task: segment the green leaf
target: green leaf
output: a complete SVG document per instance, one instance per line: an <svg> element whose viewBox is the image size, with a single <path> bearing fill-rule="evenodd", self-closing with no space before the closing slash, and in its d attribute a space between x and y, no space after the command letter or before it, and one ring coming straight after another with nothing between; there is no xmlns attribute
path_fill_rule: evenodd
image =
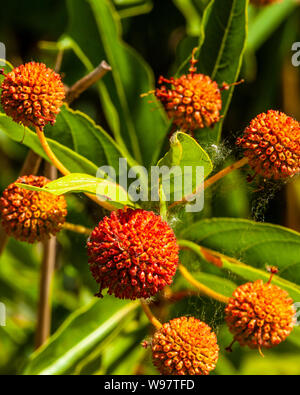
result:
<svg viewBox="0 0 300 395"><path fill-rule="evenodd" d="M148 165L156 162L166 134L168 125L165 114L158 103L149 104L147 99L141 99L140 95L153 89L154 81L152 71L142 58L131 48L122 41L121 37L122 33L119 17L110 0L99 1L95 0L84 1L80 0L71 0L67 1L70 17L70 22L68 30L68 35L72 40L75 46L74 50L80 57L89 70L97 66L103 58L112 66L112 72L108 74L98 84L103 106L107 119L117 142L125 152L128 146L129 151L139 163ZM160 107L154 111L151 109Z"/></svg>
<svg viewBox="0 0 300 395"><path fill-rule="evenodd" d="M271 5L267 7L263 7L250 21L249 27L249 31L247 43L247 50L255 51L266 41L279 26L299 5L295 0L286 0L281 3Z"/></svg>
<svg viewBox="0 0 300 395"><path fill-rule="evenodd" d="M121 18L124 18L131 17L150 12L152 10L153 6L152 0L113 0L114 4L116 7Z"/></svg>
<svg viewBox="0 0 300 395"><path fill-rule="evenodd" d="M79 111L74 111L64 104L54 126L47 126L45 130L45 134L50 145L54 152L64 165L72 172L89 173L87 174L96 175L99 168L103 166L111 166L115 171L117 178L120 174L120 169L119 158L126 158L129 168L135 166L136 162L122 150L110 136L88 116ZM20 143L25 135L23 143L34 151L48 160L48 159L41 147L35 132L28 128L17 124L4 114L0 112L0 129L13 140Z"/></svg>
<svg viewBox="0 0 300 395"><path fill-rule="evenodd" d="M191 185L193 192L200 186L197 182L203 182L203 180L197 180L196 172L196 168L200 166L204 167L204 180L211 173L213 166L211 161L208 155L197 142L197 141L187 134L181 132L177 132L170 138L170 148L166 155L158 162L157 167L167 166L168 171L162 175L161 180L166 198L169 202L174 193L178 194L182 199L183 195L184 185ZM173 167L177 168L173 175L172 170ZM170 184L170 191L168 187Z"/></svg>
<svg viewBox="0 0 300 395"><path fill-rule="evenodd" d="M173 1L175 5L182 13L186 19L187 25L187 31L188 35L195 36L199 36L201 33L201 27L202 19L200 13L196 12L198 11L195 5L198 1L188 0L173 0ZM203 2L207 3L209 1L205 1ZM203 1L201 1L202 5Z"/></svg>
<svg viewBox="0 0 300 395"><path fill-rule="evenodd" d="M9 136L13 140L20 143L23 139L23 144L30 148L45 159L49 160L47 156L44 152L41 146L38 138L35 132L28 128L16 123L9 117L2 113L0 113L0 130ZM97 173L98 167L90 161L76 152L54 140L47 138L47 140L51 148L60 161L72 172L77 172L86 173L94 175Z"/></svg>
<svg viewBox="0 0 300 395"><path fill-rule="evenodd" d="M127 301L122 301L112 297L106 296L105 300L95 301L76 312L71 315L60 328L41 349L32 355L24 372L25 375L56 375L63 374L81 358L89 352L102 341L129 315L139 306L139 302L128 303Z"/></svg>
<svg viewBox="0 0 300 395"><path fill-rule="evenodd" d="M200 51L204 42L206 33L205 30L208 18L213 4L215 0L191 0L187 3L183 0L179 0L180 4L175 0L175 2L178 8L186 7L186 4L188 4L188 8L193 7L197 12L198 18L192 16L194 25L198 19L200 22L198 37L198 41L195 46L194 40L191 40L191 37L186 37L183 39L179 49L184 47L184 53L186 53L185 60L181 62L181 65L178 70L176 74L177 77L187 72L190 65L191 54L194 47L197 46L199 51ZM190 11L185 8L184 14L187 17L191 18ZM185 54L182 54L181 58Z"/></svg>
<svg viewBox="0 0 300 395"><path fill-rule="evenodd" d="M248 265L239 264L226 259L222 259L222 264L223 262L222 268L228 270L242 278L246 279L250 281L255 281L261 278L265 282L269 281L270 275L266 270L260 270ZM272 283L287 291L292 299L296 302L300 299L300 287L295 284L280 277L277 276L273 278Z"/></svg>
<svg viewBox="0 0 300 395"><path fill-rule="evenodd" d="M266 270L258 269L249 265L247 265L238 260L226 255L222 253L218 253L216 250L208 249L208 250L201 246L193 242L186 240L178 240L179 245L189 249L199 256L203 260L208 262L216 266L221 269L229 270L231 272L235 274L239 277L247 280L254 281L261 279L265 282L269 281L270 275ZM274 276L272 283L276 284L281 288L286 290L296 303L300 298L300 287L294 283L287 280L278 276Z"/></svg>
<svg viewBox="0 0 300 395"><path fill-rule="evenodd" d="M199 60L198 67L198 71L204 74L208 75L220 85L224 82L230 84L234 83L238 80L247 39L247 22L248 0L220 0L214 2L211 8L205 30L205 40L202 46L203 35L200 36L200 50L197 56ZM222 96L223 107L221 113L223 119L212 129L201 130L199 137L200 141L219 141L221 134L223 122L229 107L233 93L234 87L232 87L228 90L223 91Z"/></svg>
<svg viewBox="0 0 300 395"><path fill-rule="evenodd" d="M296 232L283 227L265 223L259 223L248 220L224 218L214 218L200 221L193 224L181 232L180 237L194 241L198 244L212 250L217 251L229 257L233 257L250 266L248 267L240 266L230 262L223 266L243 277L251 280L259 278L267 279L269 276L265 269L267 265L275 266L279 268L280 276L292 283L288 285L294 287L294 283L300 285L300 234ZM298 293L300 288L295 285Z"/></svg>
<svg viewBox="0 0 300 395"><path fill-rule="evenodd" d="M104 199L119 207L128 206L135 206L125 190L114 182L104 179L91 176L87 174L82 174L74 173L60 178L47 184L42 188L40 188L25 184L17 183L18 186L25 189L42 192L47 192L56 195L63 195L71 192L74 193L88 193L96 195L101 199Z"/></svg>

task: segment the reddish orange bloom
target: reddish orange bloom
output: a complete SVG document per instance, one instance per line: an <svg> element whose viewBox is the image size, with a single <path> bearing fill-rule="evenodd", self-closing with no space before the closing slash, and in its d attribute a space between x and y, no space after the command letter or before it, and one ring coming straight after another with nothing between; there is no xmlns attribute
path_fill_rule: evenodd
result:
<svg viewBox="0 0 300 395"><path fill-rule="evenodd" d="M102 290L108 287L108 293L122 299L148 298L155 294L166 286L171 284L177 268L179 248L173 231L166 222L152 212L139 209L126 209L112 212L110 217L105 217L93 231L87 244L90 269L95 279L100 285L100 290L97 296L102 297Z"/></svg>
<svg viewBox="0 0 300 395"><path fill-rule="evenodd" d="M288 293L277 286L270 283L271 279L266 284L261 280L244 284L236 289L226 308L226 321L231 332L234 336L234 341L238 341L241 346L247 346L253 349L270 348L275 346L284 341L291 332L295 323L295 308L293 304L293 300L289 297Z"/></svg>
<svg viewBox="0 0 300 395"><path fill-rule="evenodd" d="M21 241L25 241L29 243L33 243L37 241L43 241L54 235L62 229L67 214L66 205L66 199L62 196L58 197L48 193L32 191L21 188L12 183L4 192L0 200L1 223L7 234ZM18 178L16 182L30 185L41 188L49 182L48 178L30 175Z"/></svg>
<svg viewBox="0 0 300 395"><path fill-rule="evenodd" d="M221 90L216 82L212 81L210 77L203 74L197 74L195 66L197 62L194 58L193 52L189 74L180 77L176 79L173 78L167 79L161 76L158 82L162 86L156 89L155 94L157 98L161 101L165 108L170 119L173 119L174 124L184 131L192 131L196 129L200 129L206 127L211 127L220 120L220 112L222 108ZM163 83L170 84L170 87L163 85ZM228 87L225 84L223 89Z"/></svg>
<svg viewBox="0 0 300 395"><path fill-rule="evenodd" d="M218 359L219 348L217 344L217 338L215 334L208 325L193 317L181 317L172 320L164 324L162 328L157 331L154 335L152 343L152 350L153 362L161 374L166 375L208 375L211 371L215 369Z"/></svg>
<svg viewBox="0 0 300 395"><path fill-rule="evenodd" d="M300 172L300 124L292 118L281 112L271 110L266 113L261 114L251 121L250 125L246 128L242 137L237 139L237 145L245 149L244 153L249 159L249 163L256 173L266 178L282 179L296 175Z"/></svg>
<svg viewBox="0 0 300 395"><path fill-rule="evenodd" d="M54 124L58 113L65 97L65 93L64 86L59 75L52 70L41 63L30 62L24 65L19 66L6 75L1 87L2 91L1 98L1 103L5 112L8 116L12 117L15 122L20 123L26 126L44 127L47 123Z"/></svg>
<svg viewBox="0 0 300 395"><path fill-rule="evenodd" d="M251 3L257 6L265 6L277 3L281 3L283 1L281 0L250 0L250 4Z"/></svg>

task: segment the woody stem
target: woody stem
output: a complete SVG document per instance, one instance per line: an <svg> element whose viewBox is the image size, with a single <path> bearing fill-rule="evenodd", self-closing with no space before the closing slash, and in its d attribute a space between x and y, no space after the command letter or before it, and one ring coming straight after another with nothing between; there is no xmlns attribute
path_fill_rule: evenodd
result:
<svg viewBox="0 0 300 395"><path fill-rule="evenodd" d="M180 272L187 281L194 286L204 295L223 303L228 304L229 300L230 299L212 290L195 279L191 273L186 269L186 267L181 264L178 267Z"/></svg>
<svg viewBox="0 0 300 395"><path fill-rule="evenodd" d="M147 303L142 300L140 302L143 310L144 310L145 313L151 324L157 328L158 329L159 329L163 326L162 325L160 322L154 315L151 311Z"/></svg>

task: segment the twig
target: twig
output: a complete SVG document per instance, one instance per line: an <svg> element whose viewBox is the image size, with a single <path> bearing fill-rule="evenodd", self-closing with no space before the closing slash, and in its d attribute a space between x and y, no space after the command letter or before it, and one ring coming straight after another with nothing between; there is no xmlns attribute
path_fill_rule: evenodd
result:
<svg viewBox="0 0 300 395"><path fill-rule="evenodd" d="M89 236L91 234L93 230L85 227L81 225L77 225L70 223L67 222L63 224L64 229L80 234L87 235Z"/></svg>
<svg viewBox="0 0 300 395"><path fill-rule="evenodd" d="M108 72L112 70L110 66L104 61L102 61L98 67L90 73L75 83L72 87L67 90L66 95L66 102L70 104L72 102L79 97L82 93L99 80L105 76Z"/></svg>
<svg viewBox="0 0 300 395"><path fill-rule="evenodd" d="M61 50L59 50L56 60L55 68L55 72L58 73L59 73L61 68L63 59L64 51L62 48Z"/></svg>
<svg viewBox="0 0 300 395"><path fill-rule="evenodd" d="M248 159L249 158L245 157L244 158L234 163L223 169L219 172L205 181L204 184L204 190L205 190L211 186L216 182L233 171L242 167L248 163ZM176 201L169 206L169 210L176 206L182 204L189 202L194 195L201 190L202 186L202 184L192 195L185 196L182 200Z"/></svg>
<svg viewBox="0 0 300 395"><path fill-rule="evenodd" d="M179 267L178 265L179 270L185 279L199 290L202 294L214 299L223 303L228 304L229 300L229 298L216 292L212 290L195 279L192 275L184 266L180 264Z"/></svg>
<svg viewBox="0 0 300 395"><path fill-rule="evenodd" d="M65 176L70 174L70 172L60 161L56 156L50 147L45 137L44 132L42 128L36 127L36 129L37 135L42 146L46 154L53 165ZM102 207L110 211L116 210L114 206L108 202L104 200L101 200L96 196L86 193L86 197L87 196L92 200Z"/></svg>
<svg viewBox="0 0 300 395"><path fill-rule="evenodd" d="M149 319L150 323L158 329L160 329L162 326L161 322L154 316L150 309L148 305L145 301L141 300L140 302L143 309L148 319Z"/></svg>
<svg viewBox="0 0 300 395"><path fill-rule="evenodd" d="M51 304L51 286L54 275L56 256L56 237L52 237L43 243L43 258L41 271L40 290L36 337L36 349L42 346L50 336L51 328L52 302ZM48 163L46 163L45 174L49 179L53 180L57 178L57 171L55 167Z"/></svg>
<svg viewBox="0 0 300 395"><path fill-rule="evenodd" d="M20 172L20 176L27 175L36 175L38 172L42 159L40 156L31 150L28 153L23 165L23 166Z"/></svg>

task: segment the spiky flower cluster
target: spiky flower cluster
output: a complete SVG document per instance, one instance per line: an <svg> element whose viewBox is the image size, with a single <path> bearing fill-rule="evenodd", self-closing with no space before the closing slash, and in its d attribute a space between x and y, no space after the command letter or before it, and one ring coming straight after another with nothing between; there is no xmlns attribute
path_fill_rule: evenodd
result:
<svg viewBox="0 0 300 395"><path fill-rule="evenodd" d="M234 335L234 340L238 341L241 346L247 346L251 348L270 348L277 345L286 339L291 332L293 328L295 320L295 310L292 299L288 295L288 293L275 285L258 280L253 283L251 282L244 284L236 289L226 308L226 321L232 334Z"/></svg>
<svg viewBox="0 0 300 395"><path fill-rule="evenodd" d="M251 3L257 6L265 6L273 4L280 3L283 1L281 0L250 0L250 4Z"/></svg>
<svg viewBox="0 0 300 395"><path fill-rule="evenodd" d="M242 137L237 139L237 145L245 149L244 153L249 159L249 163L256 173L266 178L282 179L296 175L300 172L300 124L292 118L281 112L271 110L266 113L262 113L252 120L249 126L246 128Z"/></svg>
<svg viewBox="0 0 300 395"><path fill-rule="evenodd" d="M1 98L1 103L5 112L8 116L12 117L15 122L20 123L26 126L43 127L49 123L54 124L58 113L65 97L65 93L64 86L59 75L52 70L41 63L31 62L24 65L19 66L6 75L1 87L2 91Z"/></svg>
<svg viewBox="0 0 300 395"><path fill-rule="evenodd" d="M140 209L134 210L128 208L111 213L110 217L105 217L93 231L87 244L90 269L95 279L100 285L100 290L97 296L101 297L103 289L108 288L108 293L122 299L150 298L166 286L171 284L178 264L178 247L174 233L167 223L154 213Z"/></svg>
<svg viewBox="0 0 300 395"><path fill-rule="evenodd" d="M156 89L155 94L157 98L161 101L165 108L170 119L173 119L174 124L184 131L192 131L206 127L211 127L220 120L220 113L222 106L221 92L216 82L212 81L210 77L203 74L197 74L194 66L196 62L193 52L189 74L180 77L176 79L172 78L168 79L160 77L158 82L161 87ZM170 87L162 84L167 83Z"/></svg>
<svg viewBox="0 0 300 395"><path fill-rule="evenodd" d="M208 375L210 371L215 369L218 359L219 348L217 344L217 339L215 334L208 325L193 317L183 317L174 319L163 325L154 335L152 343L152 348L153 362L161 374L166 375Z"/></svg>
<svg viewBox="0 0 300 395"><path fill-rule="evenodd" d="M62 229L67 214L66 205L66 199L62 196L58 197L48 193L27 190L19 187L12 182L3 193L0 202L1 223L7 234L21 241L25 241L31 243L48 239L52 235L54 235ZM19 177L16 182L30 185L41 188L51 181L46 178L41 176L35 176L34 175Z"/></svg>

